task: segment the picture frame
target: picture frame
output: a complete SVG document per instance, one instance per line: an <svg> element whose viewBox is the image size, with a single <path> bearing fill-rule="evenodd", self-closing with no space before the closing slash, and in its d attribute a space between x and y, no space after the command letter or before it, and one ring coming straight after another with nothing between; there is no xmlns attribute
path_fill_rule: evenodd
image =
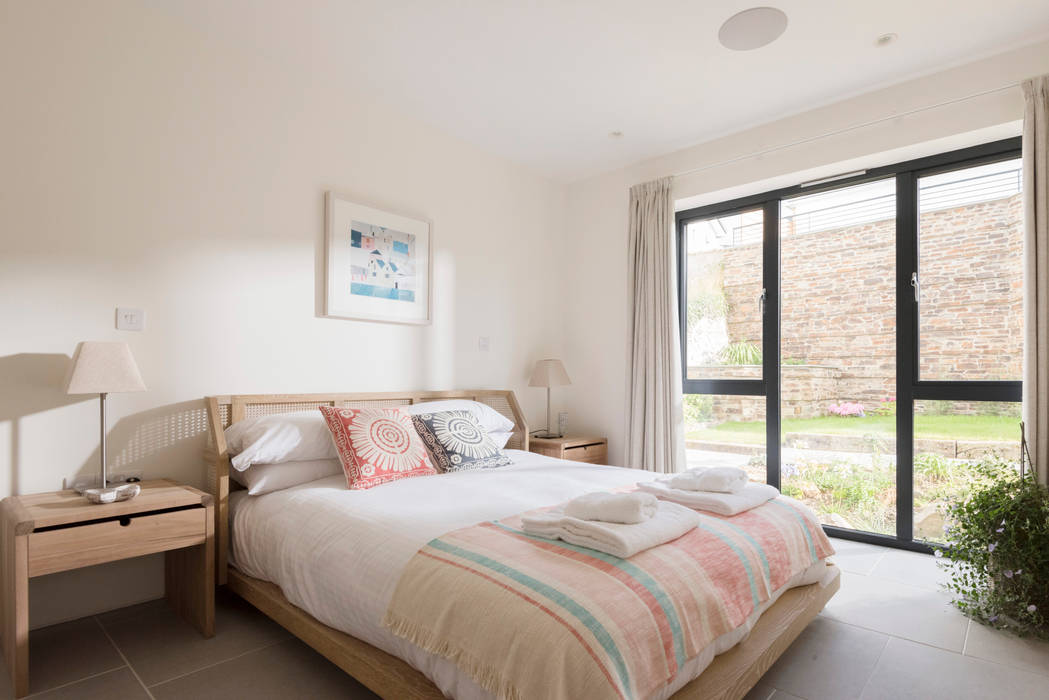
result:
<svg viewBox="0 0 1049 700"><path fill-rule="evenodd" d="M432 323L432 281L433 239L429 222L384 211L355 202L329 191L326 195L326 232L325 241L326 275L324 317L420 325Z"/></svg>

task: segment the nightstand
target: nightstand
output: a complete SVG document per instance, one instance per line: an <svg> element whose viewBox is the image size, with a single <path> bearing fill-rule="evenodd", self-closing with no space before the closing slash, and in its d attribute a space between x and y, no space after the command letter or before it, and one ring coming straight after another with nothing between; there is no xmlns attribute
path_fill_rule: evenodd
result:
<svg viewBox="0 0 1049 700"><path fill-rule="evenodd" d="M38 576L159 552L166 552L165 573L166 598L175 610L206 637L214 635L214 527L212 497L201 491L166 480L141 482L141 493L131 500L103 505L92 504L72 490L4 498L0 506L0 536L2 540L2 627L4 656L17 698L29 693L28 662L28 579Z"/></svg>
<svg viewBox="0 0 1049 700"><path fill-rule="evenodd" d="M545 438L532 436L529 440L529 451L561 459L598 464L607 464L607 439L602 437L583 436L575 437Z"/></svg>

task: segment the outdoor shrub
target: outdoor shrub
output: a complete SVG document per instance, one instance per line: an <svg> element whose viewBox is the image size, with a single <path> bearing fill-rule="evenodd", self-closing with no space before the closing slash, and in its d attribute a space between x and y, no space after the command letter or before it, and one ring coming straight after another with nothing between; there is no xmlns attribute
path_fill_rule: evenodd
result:
<svg viewBox="0 0 1049 700"><path fill-rule="evenodd" d="M950 478L958 468L957 466L946 458L939 455L926 453L921 453L914 456L913 462L914 466L914 470L917 475L936 481L944 481Z"/></svg>
<svg viewBox="0 0 1049 700"><path fill-rule="evenodd" d="M828 412L833 415L844 417L865 417L864 407L859 402L843 402L839 404L831 404L828 408Z"/></svg>
<svg viewBox="0 0 1049 700"><path fill-rule="evenodd" d="M713 415L713 396L700 394L685 394L683 397L683 411L686 424L692 425L705 423L712 419Z"/></svg>
<svg viewBox="0 0 1049 700"><path fill-rule="evenodd" d="M896 416L896 398L887 398L881 400L878 405L871 410L872 415L879 416Z"/></svg>
<svg viewBox="0 0 1049 700"><path fill-rule="evenodd" d="M741 341L726 346L721 352L721 358L724 363L731 365L754 365L762 363L762 353L760 348L754 344L746 341Z"/></svg>
<svg viewBox="0 0 1049 700"><path fill-rule="evenodd" d="M1049 639L1049 489L1037 483L1032 474L1021 475L1012 463L991 457L970 465L975 481L969 494L946 507L948 526L945 530L946 550L936 550L951 578L946 587L955 595L954 605L973 619L997 628L1008 628L1022 635L1030 634Z"/></svg>

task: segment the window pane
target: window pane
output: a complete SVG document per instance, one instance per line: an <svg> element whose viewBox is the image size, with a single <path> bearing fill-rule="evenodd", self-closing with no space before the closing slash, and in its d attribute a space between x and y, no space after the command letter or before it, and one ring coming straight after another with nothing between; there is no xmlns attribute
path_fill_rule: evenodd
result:
<svg viewBox="0 0 1049 700"><path fill-rule="evenodd" d="M827 525L895 535L896 520L895 393L896 375L895 292L895 180L887 179L783 200L781 208L781 342L782 492L808 504Z"/></svg>
<svg viewBox="0 0 1049 700"><path fill-rule="evenodd" d="M1021 161L1016 159L919 178L919 275L921 291L919 308L920 378L928 380L1021 380L1022 349L1023 219L1021 196Z"/></svg>
<svg viewBox="0 0 1049 700"><path fill-rule="evenodd" d="M981 459L1000 458L1019 467L1019 452L1021 403L998 402L915 401L914 476L914 539L942 542L944 523L943 506L968 494L974 475L972 465Z"/></svg>
<svg viewBox="0 0 1049 700"><path fill-rule="evenodd" d="M686 249L686 349L687 375L688 379L762 378L762 328L759 300L762 290L763 211L759 209L743 213L689 222L685 227Z"/></svg>
<svg viewBox="0 0 1049 700"><path fill-rule="evenodd" d="M765 396L753 396L690 394L684 396L683 404L686 426L686 452L688 467L732 466L746 469L752 481L766 483L766 467Z"/></svg>

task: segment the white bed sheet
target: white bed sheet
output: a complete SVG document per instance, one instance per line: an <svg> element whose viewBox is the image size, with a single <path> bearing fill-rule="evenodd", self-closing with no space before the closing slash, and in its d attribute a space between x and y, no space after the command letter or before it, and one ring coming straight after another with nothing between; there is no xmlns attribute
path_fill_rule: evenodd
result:
<svg viewBox="0 0 1049 700"><path fill-rule="evenodd" d="M288 600L324 623L407 661L428 676L447 696L464 700L480 700L492 697L447 660L428 653L389 632L380 625L401 573L411 558L425 543L451 530L561 502L590 491L621 487L659 476L651 472L570 462L516 450L504 451L515 461L513 466L405 479L362 491L347 490L343 475L330 477L261 496L249 496L242 490L231 495L231 561L242 573L278 584ZM688 664L659 698L665 698L702 672L714 657L738 643L774 598L753 614L747 623L719 638ZM821 580L827 568L820 562L780 590Z"/></svg>

